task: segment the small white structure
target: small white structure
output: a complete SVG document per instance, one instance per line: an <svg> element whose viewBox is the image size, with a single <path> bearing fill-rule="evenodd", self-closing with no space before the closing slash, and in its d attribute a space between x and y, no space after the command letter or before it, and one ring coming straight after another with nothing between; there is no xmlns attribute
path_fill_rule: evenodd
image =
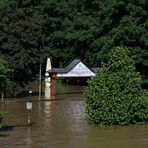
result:
<svg viewBox="0 0 148 148"><path fill-rule="evenodd" d="M45 77L46 75L45 82L45 98L49 98L48 99L52 96L55 95L55 85L56 77L90 77L95 76L95 73L100 69L98 68L88 68L85 64L80 61L82 60L75 60L65 68L51 68L51 62L49 58L48 57L46 69L46 72Z"/></svg>
<svg viewBox="0 0 148 148"><path fill-rule="evenodd" d="M50 99L51 95L51 90L50 85L51 87L51 79L48 72L47 71L51 70L51 62L50 58L47 58L46 70L45 77L45 99Z"/></svg>
<svg viewBox="0 0 148 148"><path fill-rule="evenodd" d="M57 73L57 77L88 77L95 76L95 73L87 67L80 61L73 61L77 64L75 65L68 70L64 73Z"/></svg>

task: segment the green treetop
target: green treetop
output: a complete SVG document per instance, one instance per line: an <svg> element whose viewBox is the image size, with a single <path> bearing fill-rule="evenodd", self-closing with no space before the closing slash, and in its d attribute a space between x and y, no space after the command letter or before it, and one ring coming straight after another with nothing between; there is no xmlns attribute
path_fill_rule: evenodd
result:
<svg viewBox="0 0 148 148"><path fill-rule="evenodd" d="M7 80L7 78L8 66L5 60L0 56L0 91L3 91L6 86Z"/></svg>
<svg viewBox="0 0 148 148"><path fill-rule="evenodd" d="M104 124L128 125L129 124L139 124L144 123L148 121L148 102L144 93L141 86L141 77L139 73L135 71L135 69L134 62L132 58L130 58L128 48L118 47L112 49L109 54L109 59L107 63L102 65L102 69L98 72L96 76L91 79L88 83L88 85L85 90L85 95L87 99L86 103L87 105L86 109L88 121L91 123Z"/></svg>

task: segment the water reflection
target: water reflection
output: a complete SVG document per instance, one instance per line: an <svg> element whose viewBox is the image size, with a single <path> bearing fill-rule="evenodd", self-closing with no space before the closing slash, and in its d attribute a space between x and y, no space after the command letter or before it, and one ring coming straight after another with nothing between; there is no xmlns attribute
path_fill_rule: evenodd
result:
<svg viewBox="0 0 148 148"><path fill-rule="evenodd" d="M38 97L34 96L32 99L33 107L31 113L31 120L34 124L32 126L28 126L27 121L27 115L26 104L27 98L22 98L19 100L15 99L13 100L6 100L4 103L0 102L0 110L4 110L9 112L5 122L15 126L14 130L5 132L0 132L0 148L47 148L76 148L74 147L83 148L148 148L148 126L129 126L125 127L115 126L100 126L90 125L86 123L85 116L85 108L84 110L85 103L83 94L77 93L72 94L72 91L76 92L82 90L83 88L80 89L80 86L66 86L66 89L62 88L64 91L64 93L59 90L57 91L58 93L54 99L54 97L49 101L38 101ZM71 94L65 93L67 89L71 91Z"/></svg>
<svg viewBox="0 0 148 148"><path fill-rule="evenodd" d="M45 86L44 93L46 101L47 100L51 98L51 91L49 87Z"/></svg>
<svg viewBox="0 0 148 148"><path fill-rule="evenodd" d="M26 143L27 148L30 148L32 143L31 135L31 131L29 126L26 133L26 138L24 140Z"/></svg>

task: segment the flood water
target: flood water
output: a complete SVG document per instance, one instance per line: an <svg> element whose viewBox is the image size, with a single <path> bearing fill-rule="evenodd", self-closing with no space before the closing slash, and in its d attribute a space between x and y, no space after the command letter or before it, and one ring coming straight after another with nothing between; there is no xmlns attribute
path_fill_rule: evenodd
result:
<svg viewBox="0 0 148 148"><path fill-rule="evenodd" d="M3 102L0 102L0 110L6 111L9 113L6 118L6 123L15 126L14 130L0 132L0 148L148 148L148 125L140 126L124 126L126 127L118 126L105 126L89 125L85 119L85 99L82 92L83 88L82 86L62 85L58 87L57 86L56 95L50 102L49 100L45 101L43 95L40 102L37 95L32 96L33 107L31 112L26 111L26 102L28 99L28 97L13 99L7 99ZM32 126L27 126L27 120L29 113L31 117Z"/></svg>

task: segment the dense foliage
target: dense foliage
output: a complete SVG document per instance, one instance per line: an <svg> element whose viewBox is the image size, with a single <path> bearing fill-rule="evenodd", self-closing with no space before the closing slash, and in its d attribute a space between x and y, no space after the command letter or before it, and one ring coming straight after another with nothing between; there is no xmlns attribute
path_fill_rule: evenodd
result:
<svg viewBox="0 0 148 148"><path fill-rule="evenodd" d="M87 99L86 104L87 102L87 106L86 108L88 120L90 123L105 124L127 125L130 124L139 124L144 123L148 121L148 101L144 92L142 89L141 84L141 77L139 73L135 71L135 68L133 59L129 57L129 52L127 48L118 47L112 49L109 54L109 59L107 63L102 65L102 69L97 73L97 75L90 80L87 87L86 86L85 94Z"/></svg>
<svg viewBox="0 0 148 148"><path fill-rule="evenodd" d="M38 60L39 54L39 41L41 37L40 24L35 20L25 15L25 13L23 9L16 8L16 5L14 8L9 7L5 7L1 10L0 17L1 19L0 24L1 28L0 37L1 53L6 56L6 58L10 66L10 67L13 71L12 76L11 74L11 79L21 83L22 85L24 81L28 81L33 74L36 69L36 68L35 64L39 63L39 58Z"/></svg>
<svg viewBox="0 0 148 148"><path fill-rule="evenodd" d="M108 59L108 53L111 48L115 46L121 46L119 45L127 46L131 52L131 55L135 55L136 66L137 70L141 72L143 82L146 86L148 83L148 30L148 0L134 0L130 1L124 0L82 0L80 1L76 0L70 1L72 0L0 0L0 53L7 57L8 62L13 72L11 76L12 80L18 83L23 84L29 81L31 77L38 73L39 64L39 57L44 65L46 57L51 57L53 67L66 66L71 61L76 58L82 59L89 67L99 67L101 62Z"/></svg>
<svg viewBox="0 0 148 148"><path fill-rule="evenodd" d="M5 125L3 121L4 116L8 113L4 112L0 112L0 129L4 127Z"/></svg>
<svg viewBox="0 0 148 148"><path fill-rule="evenodd" d="M0 92L3 92L7 84L8 78L8 74L9 68L8 70L8 65L4 59L3 60L2 56L0 56Z"/></svg>

